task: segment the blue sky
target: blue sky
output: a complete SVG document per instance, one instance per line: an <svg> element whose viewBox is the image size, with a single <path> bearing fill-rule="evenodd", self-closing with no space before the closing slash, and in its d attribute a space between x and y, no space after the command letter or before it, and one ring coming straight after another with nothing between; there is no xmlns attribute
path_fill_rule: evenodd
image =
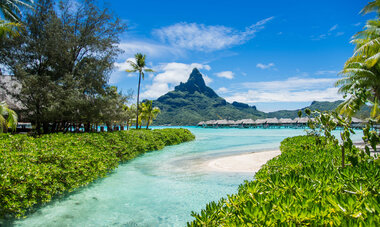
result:
<svg viewBox="0 0 380 227"><path fill-rule="evenodd" d="M137 91L137 75L124 72L128 67L125 62L139 52L146 54L148 65L155 70L154 74L146 75L142 85L142 98L155 99L169 91L181 82L186 81L193 67L197 67L204 76L207 84L229 102L236 101L256 105L259 110L268 111L283 109L295 109L307 106L314 100L329 101L341 99L341 95L337 94L337 89L333 85L338 77L337 73L341 70L346 59L352 55L354 46L348 42L354 34L362 29L367 19L374 17L374 15L363 16L358 13L369 2L361 0L335 0L303 1L299 0L245 1L197 1L130 1L112 0L106 4L128 25L128 30L121 37L120 47L125 51L118 58L115 69L110 78L110 83L126 91L130 89Z"/></svg>

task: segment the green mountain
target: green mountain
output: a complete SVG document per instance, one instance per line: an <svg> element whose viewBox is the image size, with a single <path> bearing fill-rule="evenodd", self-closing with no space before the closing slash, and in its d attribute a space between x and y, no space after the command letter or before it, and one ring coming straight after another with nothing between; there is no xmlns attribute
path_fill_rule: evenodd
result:
<svg viewBox="0 0 380 227"><path fill-rule="evenodd" d="M275 118L273 117L280 118L292 118L298 117L298 111L300 110L304 111L307 107L311 110L330 111L335 110L340 104L344 102L343 100L339 100L337 101L332 102L324 101L313 101L310 106L305 107L305 108L294 110L283 110L267 113L267 117L270 118ZM369 117L370 113L371 110L369 106L363 106L361 110L355 115L355 117L363 119Z"/></svg>
<svg viewBox="0 0 380 227"><path fill-rule="evenodd" d="M251 118L254 119L265 117L265 113L257 110L255 106L250 106L246 104L235 102L231 104L224 99L220 97L209 87L205 83L201 73L195 68L194 68L187 82L176 86L174 91L169 92L153 102L153 105L158 107L162 110L153 124L160 125L168 124L175 125L195 125L200 121L216 119L229 119L234 120Z"/></svg>
<svg viewBox="0 0 380 227"><path fill-rule="evenodd" d="M299 110L283 110L267 113L257 110L255 106L250 106L247 104L237 102L229 103L224 99L219 96L209 87L205 83L201 73L195 68L194 68L187 82L176 86L174 91L171 91L164 95L153 101L153 105L161 109L161 113L154 122L155 125L195 125L201 121L224 119L233 120L267 118L297 118ZM329 111L336 109L336 107L344 101L341 100L333 102L325 102L313 101L310 106L300 109L303 110L307 108L313 110ZM356 115L362 118L369 115L369 108L367 105Z"/></svg>
<svg viewBox="0 0 380 227"><path fill-rule="evenodd" d="M275 118L273 117L280 118L293 118L291 119L298 117L298 111L300 110L304 111L307 107L308 108L313 111L314 110L326 111L330 111L336 109L340 103L341 104L343 101L344 100L339 100L337 101L332 102L324 101L313 101L310 106L305 107L305 108L294 110L283 110L267 113L268 118Z"/></svg>

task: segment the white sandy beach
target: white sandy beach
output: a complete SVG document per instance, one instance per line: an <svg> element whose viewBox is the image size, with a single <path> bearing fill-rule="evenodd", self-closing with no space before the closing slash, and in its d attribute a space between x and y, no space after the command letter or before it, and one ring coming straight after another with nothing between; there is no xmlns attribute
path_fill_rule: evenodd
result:
<svg viewBox="0 0 380 227"><path fill-rule="evenodd" d="M273 158L281 154L281 150L274 150L270 151L257 152L245 154L229 156L212 160L207 163L208 168L213 171L228 172L257 172L261 167L263 165L268 161Z"/></svg>

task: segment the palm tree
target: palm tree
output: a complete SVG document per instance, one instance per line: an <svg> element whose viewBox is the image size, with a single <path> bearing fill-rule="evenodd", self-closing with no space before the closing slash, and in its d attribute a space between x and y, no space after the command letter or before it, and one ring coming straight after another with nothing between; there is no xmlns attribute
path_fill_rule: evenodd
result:
<svg viewBox="0 0 380 227"><path fill-rule="evenodd" d="M126 70L126 71L131 73L135 72L139 72L138 90L137 95L137 105L135 106L139 106L139 99L140 91L141 77L144 81L144 72L155 72L151 69L146 68L146 63L145 61L146 55L140 54L142 53L138 53L136 54L135 55L135 59L136 63L132 61L128 60L127 62L131 65L133 69L131 70ZM138 129L139 119L139 108L136 108L136 129Z"/></svg>
<svg viewBox="0 0 380 227"><path fill-rule="evenodd" d="M128 131L130 125L133 123L133 119L135 118L136 110L135 111L136 107L137 106L133 105L129 106L129 107L125 105L123 108L124 112L124 117L127 128Z"/></svg>
<svg viewBox="0 0 380 227"><path fill-rule="evenodd" d="M18 119L17 115L14 111L9 108L7 104L3 101L4 102L0 102L0 133L5 132L7 132L8 128L10 128L14 131L16 130Z"/></svg>
<svg viewBox="0 0 380 227"><path fill-rule="evenodd" d="M34 0L0 0L0 10L5 20L7 20L11 22L20 22L20 18L22 14L21 11L22 8L33 8Z"/></svg>
<svg viewBox="0 0 380 227"><path fill-rule="evenodd" d="M0 38L8 34L13 37L15 37L19 35L20 34L18 30L21 26L21 24L20 23L12 22L8 22L1 20L0 21Z"/></svg>
<svg viewBox="0 0 380 227"><path fill-rule="evenodd" d="M12 36L16 36L20 35L18 30L21 26L21 22L20 18L22 13L21 14L21 9L24 8L33 8L34 1L32 0L0 0L0 11L4 18L0 20L0 38L7 34L11 35Z"/></svg>
<svg viewBox="0 0 380 227"><path fill-rule="evenodd" d="M351 42L356 45L354 54L345 64L344 68L341 73L344 77L336 82L336 86L340 86L339 92L344 94L345 96L350 95L350 96L345 102L340 105L340 112L349 115L351 115L367 102L372 102L376 108L380 100L380 63L379 65L380 57L380 21L378 19L367 21L364 32L362 31L356 34ZM361 12L365 14L372 12L376 12L378 17L380 16L380 0L370 2Z"/></svg>
<svg viewBox="0 0 380 227"><path fill-rule="evenodd" d="M157 116L160 112L160 109L157 107L153 107L152 102L151 100L147 100L147 101L141 104L142 108L142 117L147 123L146 129L148 129L149 126L152 122Z"/></svg>

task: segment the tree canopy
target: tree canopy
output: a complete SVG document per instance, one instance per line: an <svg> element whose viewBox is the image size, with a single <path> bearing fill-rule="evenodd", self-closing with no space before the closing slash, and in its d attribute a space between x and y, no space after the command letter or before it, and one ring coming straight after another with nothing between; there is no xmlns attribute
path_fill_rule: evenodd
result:
<svg viewBox="0 0 380 227"><path fill-rule="evenodd" d="M76 7L72 7L73 1L63 0L56 6L54 0L39 0L35 10L28 13L23 21L26 30L19 37L8 37L1 40L0 45L0 64L5 65L12 75L21 86L20 91L12 95L24 105L23 115L29 120L36 124L37 132L50 132L66 130L70 126L81 124L87 125L86 132L98 123L105 122L112 122L115 115L105 110L122 111L122 105L116 105L127 101L131 95L124 96L120 93L115 96L115 88L110 88L107 82L117 55L122 51L117 47L120 33L126 29L125 25L107 9L102 9L92 0L85 0L81 3L74 2ZM120 99L116 101L104 101L111 99Z"/></svg>

